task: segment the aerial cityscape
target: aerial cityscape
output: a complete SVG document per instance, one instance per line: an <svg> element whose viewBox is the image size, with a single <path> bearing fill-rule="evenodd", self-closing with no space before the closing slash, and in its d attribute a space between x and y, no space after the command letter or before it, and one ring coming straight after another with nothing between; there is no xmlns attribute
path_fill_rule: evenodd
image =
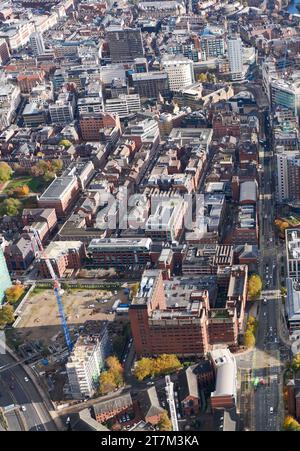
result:
<svg viewBox="0 0 300 451"><path fill-rule="evenodd" d="M300 1L267 0L0 0L0 431L96 431L117 437L139 432L155 435L157 431L191 433L230 431L300 431Z"/></svg>

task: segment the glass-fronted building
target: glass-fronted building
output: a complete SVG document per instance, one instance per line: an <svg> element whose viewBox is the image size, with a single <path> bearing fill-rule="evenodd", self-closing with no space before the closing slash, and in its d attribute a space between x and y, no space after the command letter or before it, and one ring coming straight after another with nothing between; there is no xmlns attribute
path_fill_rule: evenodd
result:
<svg viewBox="0 0 300 451"><path fill-rule="evenodd" d="M5 294L5 290L10 287L11 287L12 284L10 276L8 270L5 258L2 250L0 247L0 306L2 302L3 302Z"/></svg>

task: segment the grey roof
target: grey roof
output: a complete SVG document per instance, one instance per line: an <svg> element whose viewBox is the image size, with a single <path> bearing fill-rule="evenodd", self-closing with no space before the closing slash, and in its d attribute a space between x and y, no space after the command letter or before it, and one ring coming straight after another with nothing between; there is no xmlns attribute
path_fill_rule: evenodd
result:
<svg viewBox="0 0 300 451"><path fill-rule="evenodd" d="M125 394L125 395L106 401L99 403L93 405L93 407L95 415L125 408L132 405L132 399L130 394Z"/></svg>
<svg viewBox="0 0 300 451"><path fill-rule="evenodd" d="M229 409L217 408L214 412L214 419L213 417L214 425L214 430L217 431L225 431L223 432L235 431L237 430L238 422L238 416L235 408Z"/></svg>
<svg viewBox="0 0 300 451"><path fill-rule="evenodd" d="M156 390L155 386L150 388L142 391L139 396L139 404L145 418L147 417L161 414L165 410L160 407Z"/></svg>
<svg viewBox="0 0 300 451"><path fill-rule="evenodd" d="M257 198L257 185L255 181L245 181L241 183L240 188L240 202L247 201L251 201L256 202Z"/></svg>
<svg viewBox="0 0 300 451"><path fill-rule="evenodd" d="M178 374L179 390L180 400L183 401L189 396L192 396L196 398L199 398L198 384L197 377L193 370L193 367L189 367L185 370L183 370Z"/></svg>
<svg viewBox="0 0 300 451"><path fill-rule="evenodd" d="M247 244L247 243L244 245L239 245L234 248L234 251L239 254L239 258L258 258L258 247L257 245Z"/></svg>
<svg viewBox="0 0 300 451"><path fill-rule="evenodd" d="M300 319L300 286L299 282L290 278L286 279L287 292L286 305L286 309L288 316L288 320L291 321L299 321Z"/></svg>
<svg viewBox="0 0 300 451"><path fill-rule="evenodd" d="M61 198L65 192L69 189L76 179L75 177L71 176L66 176L64 177L59 177L55 178L49 186L40 197L40 199L54 199Z"/></svg>
<svg viewBox="0 0 300 451"><path fill-rule="evenodd" d="M91 416L90 412L88 408L87 408L73 415L70 415L72 429L76 431L109 431L109 429L104 426L100 423L99 423L94 419Z"/></svg>
<svg viewBox="0 0 300 451"><path fill-rule="evenodd" d="M231 396L236 397L236 380L237 374L235 357L230 352L227 348L225 349L219 349L211 351L211 357L215 366L216 370L216 384L215 391L211 393L211 397L226 396Z"/></svg>

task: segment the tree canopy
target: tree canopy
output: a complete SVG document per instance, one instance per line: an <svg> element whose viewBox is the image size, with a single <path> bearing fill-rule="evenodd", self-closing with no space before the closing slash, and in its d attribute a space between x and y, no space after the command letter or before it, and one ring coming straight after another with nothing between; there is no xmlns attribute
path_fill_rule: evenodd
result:
<svg viewBox="0 0 300 451"><path fill-rule="evenodd" d="M283 425L283 429L287 431L300 431L300 425L298 421L290 415L289 415L285 417Z"/></svg>
<svg viewBox="0 0 300 451"><path fill-rule="evenodd" d="M23 294L25 290L24 286L20 284L16 284L18 285L14 285L6 290L5 293L7 302L12 304L18 301Z"/></svg>
<svg viewBox="0 0 300 451"><path fill-rule="evenodd" d="M4 200L0 208L0 215L2 215L15 216L19 214L19 211L21 207L21 203L20 200L12 198L8 198Z"/></svg>
<svg viewBox="0 0 300 451"><path fill-rule="evenodd" d="M101 395L106 394L110 392L116 388L120 387L124 384L123 373L123 369L121 364L116 356L111 356L106 359L106 365L108 369L100 374L99 381L99 392Z"/></svg>
<svg viewBox="0 0 300 451"><path fill-rule="evenodd" d="M158 425L160 431L172 431L172 423L170 419L166 410L164 410L164 411L162 414L159 422Z"/></svg>
<svg viewBox="0 0 300 451"><path fill-rule="evenodd" d="M5 304L0 310L0 327L3 327L14 322L14 311L13 307L9 304Z"/></svg>
<svg viewBox="0 0 300 451"><path fill-rule="evenodd" d="M163 354L156 358L143 358L136 362L134 373L138 380L142 380L150 376L155 376L161 374L166 374L174 371L181 368L182 366L179 360L176 355L172 354Z"/></svg>
<svg viewBox="0 0 300 451"><path fill-rule="evenodd" d="M10 178L13 172L11 167L5 162L1 162L0 165L0 183L4 183L8 181Z"/></svg>
<svg viewBox="0 0 300 451"><path fill-rule="evenodd" d="M262 281L259 275L258 274L254 274L249 278L248 285L248 293L250 298L254 300L258 298L261 292L262 288Z"/></svg>

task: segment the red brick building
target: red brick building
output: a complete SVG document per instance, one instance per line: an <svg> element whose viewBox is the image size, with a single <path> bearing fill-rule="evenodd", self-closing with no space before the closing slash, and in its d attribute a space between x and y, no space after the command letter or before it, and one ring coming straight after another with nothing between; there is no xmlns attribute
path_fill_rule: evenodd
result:
<svg viewBox="0 0 300 451"><path fill-rule="evenodd" d="M81 268L86 257L85 248L83 243L79 241L54 241L49 244L45 251L45 255L50 259L54 270L56 274L59 278L62 277L67 269L79 269ZM45 257L41 256L38 267L40 272L43 277L48 278L51 276L47 267Z"/></svg>
<svg viewBox="0 0 300 451"><path fill-rule="evenodd" d="M77 178L73 176L66 176L64 177L59 177L55 178L42 195L38 199L38 206L42 208L54 208L56 212L57 217L62 218L70 211L72 206L74 205L78 198L79 192L79 184Z"/></svg>
<svg viewBox="0 0 300 451"><path fill-rule="evenodd" d="M120 123L119 118L111 114L107 113L83 113L80 117L79 123L81 132L81 136L84 141L99 141L101 131L107 129L111 129L115 127L120 128Z"/></svg>

